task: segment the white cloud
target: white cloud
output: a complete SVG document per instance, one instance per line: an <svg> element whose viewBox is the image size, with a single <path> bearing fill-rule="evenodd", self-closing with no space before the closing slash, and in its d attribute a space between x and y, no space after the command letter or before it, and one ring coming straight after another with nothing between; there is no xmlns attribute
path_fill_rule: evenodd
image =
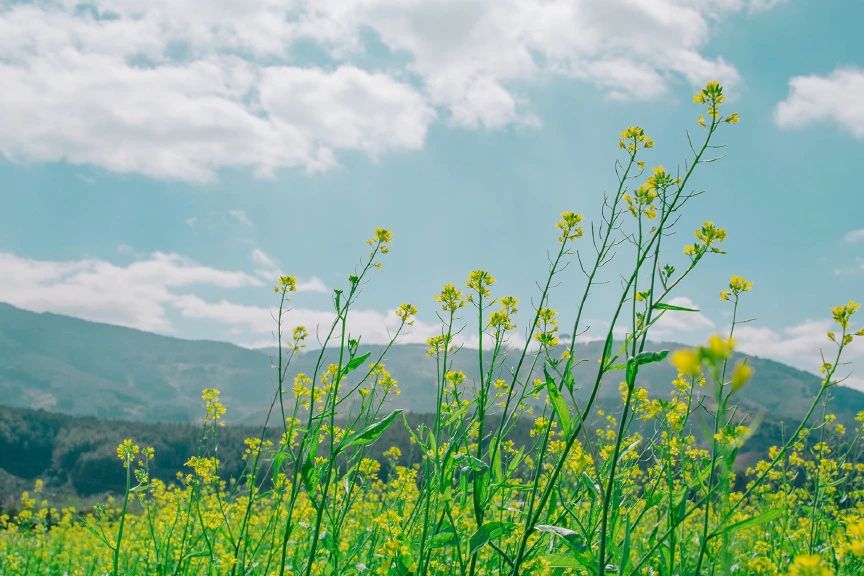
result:
<svg viewBox="0 0 864 576"><path fill-rule="evenodd" d="M255 274L266 281L275 282L278 277L284 273L273 257L260 249L256 248L250 254L250 258L256 267ZM296 287L296 292L301 293L330 293L329 289L320 278L313 276L306 280L299 280Z"/></svg>
<svg viewBox="0 0 864 576"><path fill-rule="evenodd" d="M252 261L257 265L263 268L270 270L276 270L276 265L273 259L267 254L263 251L256 248L250 254Z"/></svg>
<svg viewBox="0 0 864 576"><path fill-rule="evenodd" d="M864 240L864 228L860 229L852 230L846 233L844 237L845 242L850 243L855 243Z"/></svg>
<svg viewBox="0 0 864 576"><path fill-rule="evenodd" d="M826 76L799 76L792 78L789 82L790 89L789 96L778 104L775 111L775 120L778 125L785 128L800 128L819 123L833 123L857 138L864 138L864 103L859 95L864 92L864 70L852 68L839 68Z"/></svg>
<svg viewBox="0 0 864 576"><path fill-rule="evenodd" d="M818 373L821 363L820 349L829 357L837 347L825 337L828 331L837 331L836 326L829 320L823 321L806 321L778 331L765 327L745 325L736 329L735 334L738 349L746 353L773 359L783 362L804 370ZM838 370L838 378L850 373L854 374L845 384L864 390L864 339L856 339L846 349L844 360L850 364Z"/></svg>
<svg viewBox="0 0 864 576"><path fill-rule="evenodd" d="M255 248L250 254L250 258L256 267L255 274L264 279L268 279L274 283L280 274L280 270L274 259L262 250Z"/></svg>
<svg viewBox="0 0 864 576"><path fill-rule="evenodd" d="M226 271L199 265L177 254L155 253L143 260L137 260L126 266L118 266L103 260L54 261L25 259L10 253L0 252L0 269L4 269L4 281L0 286L0 300L30 310L63 313L95 321L107 322L151 331L170 332L172 327L167 315L168 309L178 298L177 291L197 286L236 288L247 286L261 286L260 280L244 272Z"/></svg>
<svg viewBox="0 0 864 576"><path fill-rule="evenodd" d="M329 289L320 278L313 276L307 280L299 281L297 285L297 293L303 293L307 292L314 293L330 293Z"/></svg>
<svg viewBox="0 0 864 576"><path fill-rule="evenodd" d="M244 341L269 342L274 327L273 310L267 307L234 302L223 298L210 301L195 292L195 288L224 289L267 286L259 279L245 272L224 270L203 266L177 254L155 253L124 266L97 259L58 261L26 259L7 252L0 252L0 267L7 276L0 286L0 301L37 312L49 311L94 321L165 333L175 333L174 312L185 320L214 322L219 330L217 338ZM354 336L362 335L364 342L385 343L401 322L394 311L381 312L356 308L351 314L348 326ZM314 339L319 327L324 330L334 319L333 312L297 306L285 314L286 325L306 325ZM418 320L405 332L402 342L421 342L437 332L438 328ZM320 279L314 277L298 282L298 293L329 291ZM272 259L261 251L253 252L253 258L273 263Z"/></svg>
<svg viewBox="0 0 864 576"><path fill-rule="evenodd" d="M241 224L248 226L253 226L252 222L245 211L238 209L232 209L228 211L228 215L235 220Z"/></svg>
<svg viewBox="0 0 864 576"><path fill-rule="evenodd" d="M695 332L702 332L715 328L715 323L701 312L670 311L666 311L655 324L651 334L652 339L669 339L674 340L679 339L685 339L688 334ZM671 305L694 309L699 309L698 305L689 298L684 296L670 298L667 303Z"/></svg>
<svg viewBox="0 0 864 576"><path fill-rule="evenodd" d="M492 128L538 122L524 94L525 86L559 75L594 84L613 98L656 98L668 93L670 83L679 77L694 85L714 77L731 84L739 80L735 68L720 57L708 58L701 53L715 23L735 12L771 8L777 0L606 0L374 0L262 1L253 3L193 0L95 0L84 7L75 0L33 4L6 3L0 9L0 86L0 154L16 162L62 162L160 178L201 182L213 179L224 168L248 169L264 178L291 166L315 172L337 165L340 151L356 151L374 158L389 152L422 148L430 124L440 117L460 126ZM307 45L328 56L314 65L302 62L297 55ZM369 37L388 50L368 49Z"/></svg>

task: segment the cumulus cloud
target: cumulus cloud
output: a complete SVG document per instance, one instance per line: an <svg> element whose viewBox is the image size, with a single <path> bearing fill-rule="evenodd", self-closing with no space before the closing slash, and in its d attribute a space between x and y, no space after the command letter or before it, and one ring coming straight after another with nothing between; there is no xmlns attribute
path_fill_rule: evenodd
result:
<svg viewBox="0 0 864 576"><path fill-rule="evenodd" d="M255 274L259 277L268 282L275 282L278 277L285 273L282 270L275 259L261 249L256 248L251 251L250 258L256 267ZM299 280L296 287L298 293L327 293L331 292L320 278L314 276L305 280Z"/></svg>
<svg viewBox="0 0 864 576"><path fill-rule="evenodd" d="M125 266L119 266L103 260L91 259L72 261L37 260L22 258L10 253L0 252L0 266L5 272L4 282L0 286L0 300L29 310L55 312L147 330L170 332L172 327L168 319L167 308L178 299L177 291L197 286L232 288L261 285L260 280L243 272L222 270L200 265L177 254L156 253Z"/></svg>
<svg viewBox="0 0 864 576"><path fill-rule="evenodd" d="M844 236L845 242L850 243L855 243L864 240L864 228L859 229L848 231Z"/></svg>
<svg viewBox="0 0 864 576"><path fill-rule="evenodd" d="M596 86L613 98L656 98L668 93L670 83L678 78L695 85L713 77L732 84L739 79L736 69L722 58L702 55L713 25L734 12L766 10L777 0L656 0L652 2L571 0L344 0L243 2L190 0L96 0L83 5L74 0L35 4L7 3L0 6L0 104L0 154L16 162L61 162L159 178L203 182L216 178L220 169L241 168L266 178L283 168L323 171L337 164L341 151L359 152L374 158L395 151L420 149L435 119L467 127L493 128L538 122L524 94L526 86L556 75L578 79ZM310 49L319 55L312 64L298 55Z"/></svg>
<svg viewBox="0 0 864 576"><path fill-rule="evenodd" d="M651 333L653 339L675 339L679 337L685 338L693 332L702 332L715 328L715 323L701 312L670 311L664 311L663 315L657 320ZM698 305L688 297L682 296L669 299L667 303L671 305L698 310Z"/></svg>
<svg viewBox="0 0 864 576"><path fill-rule="evenodd" d="M839 68L826 76L796 76L789 81L789 96L779 103L775 110L775 121L782 128L801 128L820 123L832 123L857 138L864 138L864 103L859 96L864 90L864 70L853 68Z"/></svg>
<svg viewBox="0 0 864 576"><path fill-rule="evenodd" d="M827 331L836 331L836 326L829 320L823 321L806 321L778 331L765 327L745 325L736 329L735 336L738 349L746 353L773 359L813 372L818 372L822 362L819 350L824 350L827 357L835 345L826 338ZM845 384L864 390L864 340L856 339L847 349L844 360L849 363L838 371L838 378L850 373L854 374Z"/></svg>
<svg viewBox="0 0 864 576"><path fill-rule="evenodd" d="M8 275L0 287L0 300L31 311L60 313L99 322L164 333L176 333L178 319L209 322L217 327L219 338L272 344L273 310L267 307L237 302L222 298L208 300L199 294L200 289L231 289L266 286L260 278L242 271L223 270L202 265L177 254L155 253L124 266L97 259L62 261L27 259L8 252L0 252L0 268ZM357 309L350 314L349 329L368 343L386 343L401 323L395 312ZM325 328L336 318L333 312L298 306L287 311L285 321L288 326L305 325L313 336ZM401 342L421 342L439 331L438 327L417 320L406 332ZM329 291L320 279L314 277L298 281L298 293ZM265 252L258 250L250 255L258 263L276 264Z"/></svg>

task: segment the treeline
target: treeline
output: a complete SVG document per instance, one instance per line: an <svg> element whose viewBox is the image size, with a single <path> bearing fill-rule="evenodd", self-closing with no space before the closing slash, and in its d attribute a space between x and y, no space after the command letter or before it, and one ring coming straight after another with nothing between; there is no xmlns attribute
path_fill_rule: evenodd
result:
<svg viewBox="0 0 864 576"><path fill-rule="evenodd" d="M185 464L191 456L205 453L211 448L202 444L202 429L198 425L179 423L143 423L61 415L44 411L0 406L0 502L9 507L22 489L30 487L37 478L43 479L47 490L58 496L77 499L122 491L125 475L116 454L117 444L129 437L142 446L153 446L157 455L151 464L151 476L167 482L175 480L178 472L189 472ZM226 426L218 428L218 457L220 461L220 476L227 479L240 477L244 469L244 439L261 435L261 427L241 426ZM403 426L395 425L387 430L372 449L372 456L378 456L393 445L402 452L397 464L409 465L421 459ZM408 414L407 418L413 423L433 423L430 415ZM267 435L272 442L277 442L280 431L270 430ZM388 473L388 462L382 458L382 474ZM527 422L522 437L528 438Z"/></svg>
<svg viewBox="0 0 864 576"><path fill-rule="evenodd" d="M157 456L150 466L153 477L168 482L175 480L178 472L188 471L185 463L191 456L205 453L208 448L202 445L202 429L198 425L179 423L145 423L70 416L43 411L0 406L0 510L12 508L22 489L29 489L37 478L44 480L46 489L56 501L81 501L122 490L125 475L116 454L116 447L124 438L131 438L141 446L153 446ZM224 426L218 430L218 454L222 478L238 478L244 471L244 438L260 436L261 428L248 426ZM772 444L782 443L785 427L769 420L761 423L739 454L738 467L745 467L764 455ZM398 424L390 427L371 449L372 456L379 456L393 445L402 452L397 464L409 466L420 461L420 455L403 426ZM532 422L525 420L518 426L514 437L520 445L531 442L530 431ZM432 424L432 415L408 414L407 418L415 426L421 423ZM389 473L389 459L379 458L384 476ZM275 444L279 432L272 429L267 435ZM612 414L619 412L613 404L604 407ZM643 434L650 435L651 430L643 430ZM700 434L697 425L693 432Z"/></svg>

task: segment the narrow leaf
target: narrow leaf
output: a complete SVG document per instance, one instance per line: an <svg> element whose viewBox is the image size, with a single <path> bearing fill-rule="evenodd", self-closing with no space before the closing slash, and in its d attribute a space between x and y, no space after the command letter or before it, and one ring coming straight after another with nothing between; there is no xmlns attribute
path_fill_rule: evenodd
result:
<svg viewBox="0 0 864 576"><path fill-rule="evenodd" d="M692 312L698 312L698 309L680 306L664 303L656 303L652 306L656 309L673 311Z"/></svg>
<svg viewBox="0 0 864 576"><path fill-rule="evenodd" d="M366 446L376 441L392 423L396 417L402 413L401 409L392 412L380 420L348 436L342 441L336 451L340 452L351 446Z"/></svg>
<svg viewBox="0 0 864 576"><path fill-rule="evenodd" d="M515 528L515 524L508 522L493 521L483 525L470 537L470 551L473 556L476 552L481 548L491 541L511 532Z"/></svg>
<svg viewBox="0 0 864 576"><path fill-rule="evenodd" d="M637 365L643 365L662 361L668 356L669 352L668 350L662 350L658 352L642 352L635 356L631 361Z"/></svg>
<svg viewBox="0 0 864 576"><path fill-rule="evenodd" d="M761 514L732 524L723 528L714 534L715 537L724 534L733 532L760 525L772 521L782 514L782 509L772 509Z"/></svg>
<svg viewBox="0 0 864 576"><path fill-rule="evenodd" d="M550 400L562 426L565 436L570 434L572 423L569 409L563 396L552 378L544 365L544 374L546 378L546 385Z"/></svg>
<svg viewBox="0 0 864 576"><path fill-rule="evenodd" d="M346 366L344 371L344 375L346 375L359 367L369 358L370 354L369 352L355 357L350 360Z"/></svg>

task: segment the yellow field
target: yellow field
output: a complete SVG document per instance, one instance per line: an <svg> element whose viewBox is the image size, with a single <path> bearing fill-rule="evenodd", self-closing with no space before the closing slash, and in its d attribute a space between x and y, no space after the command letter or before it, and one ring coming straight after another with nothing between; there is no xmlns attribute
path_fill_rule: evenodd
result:
<svg viewBox="0 0 864 576"><path fill-rule="evenodd" d="M666 251L682 210L696 197L687 186L694 169L707 161L717 132L740 121L737 114L723 114L723 89L713 81L695 96L703 138L678 172L646 168L639 153L655 145L640 127L629 127L620 135L617 192L605 200L601 219L588 230L579 214L566 212L557 224L557 241L519 345L514 345L518 300L493 294L494 277L475 269L462 288L448 283L436 297L442 332L428 341L430 361L436 364L436 414L431 425L413 425L386 405L399 386L385 366L386 358L362 354L347 325L358 296L389 250L391 233L379 227L369 241L369 255L333 301L336 319L322 334L325 344L313 374L291 374L291 359L306 345L307 329L281 324L297 279L283 276L277 285L279 354L268 424L282 439L271 443L268 428L246 441L245 472L240 478L220 478L219 429L226 410L216 389L203 390L204 430L200 448L170 486L149 476L150 461L160 456L128 439L117 447L118 465L126 468L124 495L90 511L58 510L42 499L40 483L22 497L17 515L0 518L0 575L44 575L271 575L352 574L401 575L558 574L687 575L768 574L857 576L864 573L864 468L860 449L864 412L847 429L822 407L841 377L843 351L864 331L854 324L859 305L851 301L830 310L836 326L827 336L822 385L805 418L785 431L784 441L744 472L735 466L737 456L759 421L736 409L753 369L733 357L740 301L753 287L746 279L734 275L719 296L731 306L729 333L712 337L701 347L676 351L653 350L648 332L665 313L688 314L688 309L666 303L679 283L708 258L721 254L727 231L709 221L698 227L694 243ZM601 270L616 256L632 263L631 271L603 289L620 291L599 358L573 358L573 344L560 350L558 313L550 305L550 288L578 250L586 281L571 334L584 331L584 311ZM423 457L416 466L401 466L398 446L385 450L382 462L370 457L386 429L405 425ZM652 399L639 383L640 366L669 361L678 371L670 397ZM610 373L620 380L621 404L612 414L594 405L599 386ZM474 354L458 346L470 331L481 346L474 374L451 370L453 354ZM584 359L597 368L594 382L574 382L572 367ZM418 311L405 303L395 310L402 322L392 344ZM587 404L574 401L575 386L593 391ZM533 421L528 439L516 437L518 422Z"/></svg>

